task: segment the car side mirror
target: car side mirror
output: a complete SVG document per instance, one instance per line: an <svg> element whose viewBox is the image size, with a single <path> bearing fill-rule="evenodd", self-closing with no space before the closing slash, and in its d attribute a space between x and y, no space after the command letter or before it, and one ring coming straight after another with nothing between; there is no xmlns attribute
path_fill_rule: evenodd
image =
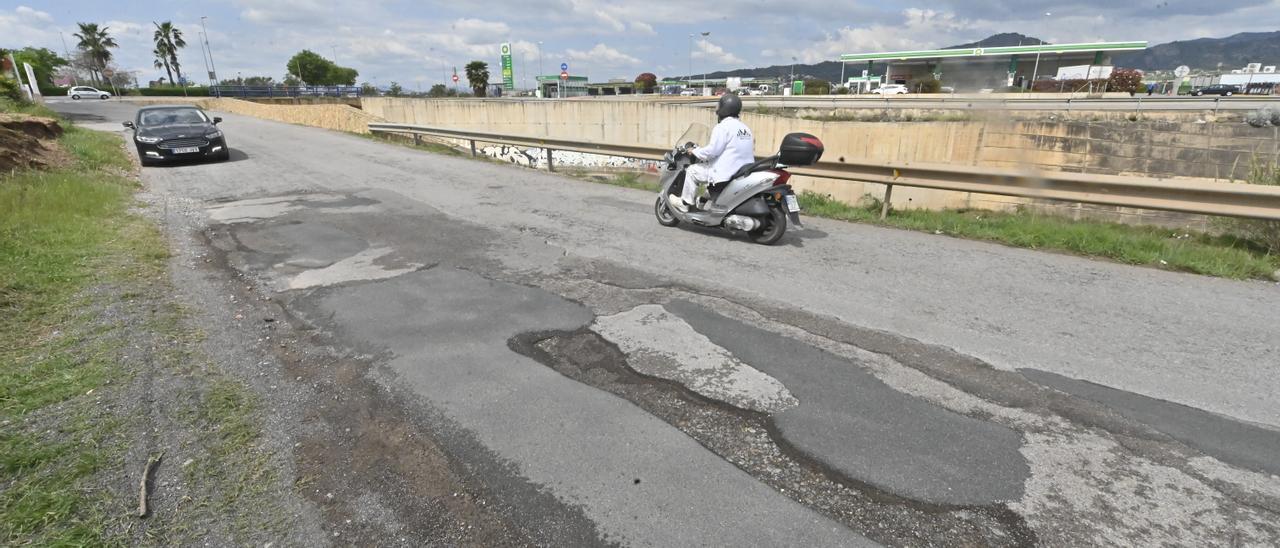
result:
<svg viewBox="0 0 1280 548"><path fill-rule="evenodd" d="M222 122L222 118L220 117L213 117L213 122L215 125L221 122Z"/></svg>
<svg viewBox="0 0 1280 548"><path fill-rule="evenodd" d="M121 124L125 127L132 129L136 129L135 124L130 121L126 121Z"/></svg>

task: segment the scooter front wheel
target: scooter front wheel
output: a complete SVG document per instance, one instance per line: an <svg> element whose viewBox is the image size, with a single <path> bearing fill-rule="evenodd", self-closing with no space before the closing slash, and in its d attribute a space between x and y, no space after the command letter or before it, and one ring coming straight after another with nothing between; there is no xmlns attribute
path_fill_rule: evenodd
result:
<svg viewBox="0 0 1280 548"><path fill-rule="evenodd" d="M784 236L787 226L787 214L780 206L774 205L770 207L769 215L764 218L761 227L748 233L751 240L756 243L764 245L772 245L778 242Z"/></svg>
<svg viewBox="0 0 1280 548"><path fill-rule="evenodd" d="M673 227L678 225L680 221L676 218L669 205L666 195L660 195L655 204L655 215L658 221L662 226L669 227Z"/></svg>

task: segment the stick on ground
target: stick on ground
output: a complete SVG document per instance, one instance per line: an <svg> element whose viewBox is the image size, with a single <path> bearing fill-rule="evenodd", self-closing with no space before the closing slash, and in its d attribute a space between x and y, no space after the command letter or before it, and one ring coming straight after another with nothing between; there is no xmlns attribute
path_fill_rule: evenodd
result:
<svg viewBox="0 0 1280 548"><path fill-rule="evenodd" d="M138 516L140 518L146 517L149 511L148 504L148 486L149 480L155 468L163 458L164 453L162 452L153 458L149 459L144 469L140 484Z"/></svg>

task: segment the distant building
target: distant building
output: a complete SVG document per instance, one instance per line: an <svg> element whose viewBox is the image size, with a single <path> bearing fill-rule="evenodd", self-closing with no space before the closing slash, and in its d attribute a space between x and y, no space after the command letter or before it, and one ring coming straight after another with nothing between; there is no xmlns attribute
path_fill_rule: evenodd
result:
<svg viewBox="0 0 1280 548"><path fill-rule="evenodd" d="M1091 74L1095 69L1089 67L1112 66L1111 56L1115 53L1146 50L1147 42L1143 41L1062 44L1047 44L1019 46L845 54L839 60L852 66L856 65L872 74L878 63L887 64L887 69L879 84L903 84L932 77L941 81L943 85L959 91L976 91L986 89L1001 89L1012 86L1028 87L1034 79L1053 79L1061 68L1085 66L1084 74Z"/></svg>

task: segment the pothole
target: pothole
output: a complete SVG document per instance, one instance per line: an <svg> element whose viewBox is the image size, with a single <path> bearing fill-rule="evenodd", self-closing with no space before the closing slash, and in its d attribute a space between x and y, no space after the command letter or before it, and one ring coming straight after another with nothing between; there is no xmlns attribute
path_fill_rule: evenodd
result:
<svg viewBox="0 0 1280 548"><path fill-rule="evenodd" d="M570 378L624 398L685 433L700 444L773 489L878 542L893 545L930 546L939 545L1033 546L1036 536L1023 519L1005 505L959 506L928 504L909 500L848 478L824 466L795 449L781 437L768 414L744 410L704 396L675 381L641 374L630 368L622 351L593 331L585 328L571 332L528 333L511 339L508 344L515 351L533 359Z"/></svg>

